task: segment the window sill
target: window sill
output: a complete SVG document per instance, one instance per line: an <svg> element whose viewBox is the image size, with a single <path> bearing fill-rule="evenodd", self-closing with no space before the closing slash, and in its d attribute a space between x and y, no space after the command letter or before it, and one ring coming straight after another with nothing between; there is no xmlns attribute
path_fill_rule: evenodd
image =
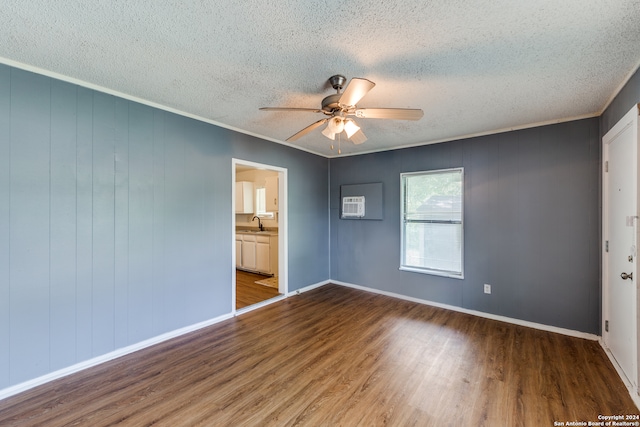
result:
<svg viewBox="0 0 640 427"><path fill-rule="evenodd" d="M415 268L405 266L401 266L398 270L411 272L416 273L432 275L450 278L455 279L464 279L464 273L458 274L453 273L434 270Z"/></svg>
<svg viewBox="0 0 640 427"><path fill-rule="evenodd" d="M270 212L271 213L258 213L254 216L256 216L262 219L275 219L275 217L274 213Z"/></svg>

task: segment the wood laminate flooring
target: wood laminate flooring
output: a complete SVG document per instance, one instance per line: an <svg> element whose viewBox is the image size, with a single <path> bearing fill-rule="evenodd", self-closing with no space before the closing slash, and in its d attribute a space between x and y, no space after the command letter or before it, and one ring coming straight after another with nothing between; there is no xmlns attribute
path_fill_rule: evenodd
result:
<svg viewBox="0 0 640 427"><path fill-rule="evenodd" d="M518 326L334 285L327 285L49 383L0 402L0 426L122 425L127 426L387 426L552 426L556 423L597 421L599 415L633 415L639 412L598 342Z"/></svg>
<svg viewBox="0 0 640 427"><path fill-rule="evenodd" d="M236 270L236 309L240 309L269 299L279 295L281 295L276 288L258 284L254 282L271 277L263 275L247 272L240 270Z"/></svg>

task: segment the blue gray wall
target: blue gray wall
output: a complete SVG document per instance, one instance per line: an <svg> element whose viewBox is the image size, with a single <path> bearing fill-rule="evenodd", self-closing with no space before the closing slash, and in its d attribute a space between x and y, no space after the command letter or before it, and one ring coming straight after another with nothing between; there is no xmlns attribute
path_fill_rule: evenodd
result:
<svg viewBox="0 0 640 427"><path fill-rule="evenodd" d="M416 148L329 160L53 79L0 65L0 385L1 389L172 330L225 314L231 311L231 159L235 157L289 169L289 290L333 279L461 307L593 333L600 333L599 249L600 138L640 97L640 76L637 72L599 119L592 119ZM465 280L457 280L400 271L399 173L403 172L465 166ZM383 182L383 221L338 220L340 185ZM483 283L493 284L493 295L482 294ZM331 246L328 242L329 217Z"/></svg>
<svg viewBox="0 0 640 427"><path fill-rule="evenodd" d="M232 237L231 216L232 157L288 168L289 181L289 237L289 285L290 291L329 279L328 242L328 160L324 158L36 74L0 65L0 389L4 388L176 329L231 312Z"/></svg>
<svg viewBox="0 0 640 427"><path fill-rule="evenodd" d="M454 306L595 334L599 333L600 304L599 267L599 180L600 144L598 119L596 118L458 141L346 158L332 159L330 165L331 258L331 279ZM400 252L400 173L448 168L465 167L465 279L459 280L399 270ZM383 182L384 217L382 221L339 220L340 185ZM492 285L492 295L483 294L484 283Z"/></svg>

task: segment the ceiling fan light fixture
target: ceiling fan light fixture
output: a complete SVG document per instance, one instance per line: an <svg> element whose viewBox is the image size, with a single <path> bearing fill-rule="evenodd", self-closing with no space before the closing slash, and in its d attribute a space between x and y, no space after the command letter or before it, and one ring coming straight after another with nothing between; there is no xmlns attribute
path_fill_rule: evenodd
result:
<svg viewBox="0 0 640 427"><path fill-rule="evenodd" d="M419 109L397 108L358 108L356 104L375 86L375 82L362 78L354 78L345 86L346 78L341 75L334 75L328 80L337 93L326 97L322 100L320 109L291 107L261 107L260 110L273 111L293 111L323 113L326 117L311 124L286 139L287 142L295 141L326 123L327 125L322 131L323 135L332 141L336 140L336 134L340 143L341 132L345 131L346 139L357 145L365 142L367 138L353 119L346 117L354 115L359 118L364 118L406 120L418 120L423 117L423 111ZM341 153L339 144L337 153Z"/></svg>
<svg viewBox="0 0 640 427"><path fill-rule="evenodd" d="M347 135L348 138L351 138L356 132L360 130L360 127L351 119L346 119L344 125L344 130Z"/></svg>
<svg viewBox="0 0 640 427"><path fill-rule="evenodd" d="M344 119L340 117L332 117L328 122L327 127L321 132L324 136L332 140L335 140L335 135L340 133L344 130L345 126Z"/></svg>
<svg viewBox="0 0 640 427"><path fill-rule="evenodd" d="M335 140L335 134L330 128L330 123L322 132L323 135L329 139L334 140Z"/></svg>
<svg viewBox="0 0 640 427"><path fill-rule="evenodd" d="M344 129L344 122L342 118L340 117L332 117L329 122L327 128L331 130L334 134L338 134L342 132Z"/></svg>

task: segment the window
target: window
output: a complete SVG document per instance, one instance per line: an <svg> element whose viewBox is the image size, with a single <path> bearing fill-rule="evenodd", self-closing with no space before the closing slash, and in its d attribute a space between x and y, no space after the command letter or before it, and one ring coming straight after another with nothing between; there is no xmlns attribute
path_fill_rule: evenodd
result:
<svg viewBox="0 0 640 427"><path fill-rule="evenodd" d="M266 188L256 188L256 215L261 218L272 219L274 218L274 213L266 211Z"/></svg>
<svg viewBox="0 0 640 427"><path fill-rule="evenodd" d="M458 278L463 278L463 168L401 174L401 201L402 205L401 220L401 270L405 270Z"/></svg>

